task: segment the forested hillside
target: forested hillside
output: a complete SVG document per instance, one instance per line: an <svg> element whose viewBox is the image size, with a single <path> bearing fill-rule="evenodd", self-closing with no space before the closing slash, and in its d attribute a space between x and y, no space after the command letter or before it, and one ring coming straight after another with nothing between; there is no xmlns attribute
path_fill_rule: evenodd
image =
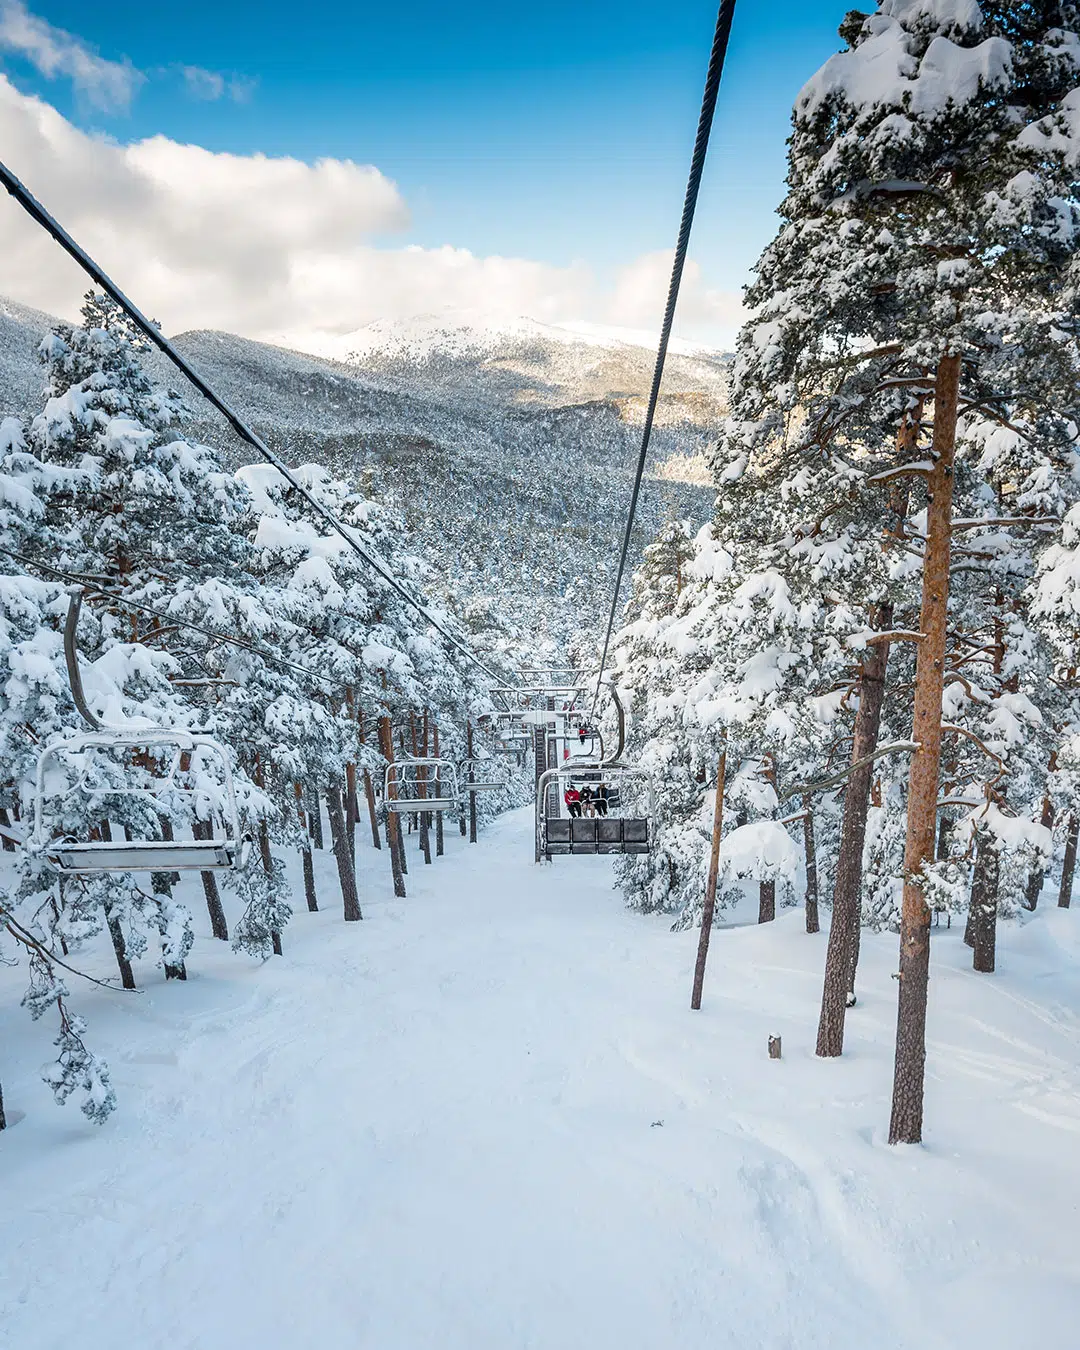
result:
<svg viewBox="0 0 1080 1350"><path fill-rule="evenodd" d="M524 321L507 329L479 329L451 319L426 324L390 325L341 340L341 360L328 360L219 333L188 333L177 338L177 347L274 448L291 463L315 462L366 486L400 514L415 544L460 593L481 598L498 592L517 616L560 647L579 629L595 625L608 600L610 564L624 517L653 357L645 348L607 335L589 336ZM668 515L706 520L711 496L701 484L701 466L727 405L728 361L705 352L671 357L649 471L660 474L644 498L634 540L642 547ZM55 320L8 302L0 304L0 409L21 416L36 409L41 382L35 348ZM225 423L194 394L182 391L186 432L219 447L225 463L237 468L249 454ZM169 388L178 378L161 356L147 353L147 373Z"/></svg>

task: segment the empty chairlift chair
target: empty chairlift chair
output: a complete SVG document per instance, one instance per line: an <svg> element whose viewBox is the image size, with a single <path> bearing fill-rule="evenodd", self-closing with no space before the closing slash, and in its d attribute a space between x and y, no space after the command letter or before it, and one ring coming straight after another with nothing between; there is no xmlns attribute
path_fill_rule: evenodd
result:
<svg viewBox="0 0 1080 1350"><path fill-rule="evenodd" d="M152 729L106 729L50 743L40 752L37 767L31 846L41 851L51 864L64 873L147 871L222 870L244 864L247 846L241 838L232 774L227 751L216 741L198 733ZM167 839L161 821L171 822L181 815L210 829L207 839ZM74 813L83 822L89 814L112 828L96 833L124 832L124 840L79 836L66 822Z"/></svg>
<svg viewBox="0 0 1080 1350"><path fill-rule="evenodd" d="M462 793L475 791L482 792L503 790L508 784L508 777L504 766L493 758L464 760L459 767L459 775L458 779Z"/></svg>
<svg viewBox="0 0 1080 1350"><path fill-rule="evenodd" d="M386 769L384 784L384 804L387 810L396 814L423 812L441 812L457 808L460 798L456 769L450 761L439 757L403 759L389 764Z"/></svg>
<svg viewBox="0 0 1080 1350"><path fill-rule="evenodd" d="M651 776L645 770L619 765L597 765L590 768L566 767L549 770L542 775L537 786L536 811L536 829L539 857L593 854L644 854L651 851L654 796ZM570 816L563 802L567 786L595 791L602 785L607 789L607 814ZM558 806L558 814L553 813L548 803L553 796ZM557 793L548 793L551 786L557 787Z"/></svg>

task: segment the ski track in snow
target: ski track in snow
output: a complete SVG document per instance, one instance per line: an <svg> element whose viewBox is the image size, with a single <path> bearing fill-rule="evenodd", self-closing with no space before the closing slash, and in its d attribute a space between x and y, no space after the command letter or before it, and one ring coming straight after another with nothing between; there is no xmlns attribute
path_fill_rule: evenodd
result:
<svg viewBox="0 0 1080 1350"><path fill-rule="evenodd" d="M864 936L859 1006L849 1014L847 1055L830 1063L812 1055L825 936L806 937L798 914L715 932L702 1013L687 1010L696 936L623 910L604 858L533 866L529 810L501 818L472 849L447 825L447 857L429 868L411 851L408 900L391 898L387 862L358 836L364 923L343 925L328 854L316 855L323 913L298 912L285 935L285 958L257 965L200 935L186 984L168 984L144 961L138 997L79 987L72 998L111 1064L121 1109L102 1130L55 1106L35 1075L52 1033L20 1012L14 975L1 971L0 1027L6 1102L18 1123L0 1138L0 1325L3 1343L24 1350L303 1348L393 1350L817 1350L1012 1350L1037 1338L1041 1350L1073 1348L1080 1305L1080 1260L1073 1241L1080 1197L1080 979L1074 959L1078 915L1054 910L1002 931L999 974L971 977L957 932L936 935L930 1011L926 1145L894 1150L885 1143L895 1014L895 938ZM784 1060L766 1059L767 1034L783 1033ZM87 963L108 975L104 952Z"/></svg>

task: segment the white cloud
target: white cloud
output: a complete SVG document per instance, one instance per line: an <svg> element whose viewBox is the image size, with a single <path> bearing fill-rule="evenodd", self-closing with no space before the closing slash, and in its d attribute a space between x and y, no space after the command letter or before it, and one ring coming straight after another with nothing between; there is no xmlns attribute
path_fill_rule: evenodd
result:
<svg viewBox="0 0 1080 1350"><path fill-rule="evenodd" d="M126 146L81 132L43 101L22 94L0 75L0 133L7 161L32 191L144 311L160 319L167 333L192 328L219 328L266 340L285 333L335 337L378 320L456 309L504 319L521 315L556 323L572 319L658 329L671 255L651 254L625 267L606 292L585 265L560 267L525 259L475 255L464 248L376 247L370 239L406 229L408 210L396 185L375 168L329 158L310 165L293 159L216 153L158 136ZM72 261L6 197L0 203L0 293L70 318L87 283ZM691 263L677 329L705 340L727 340L738 300L708 290Z"/></svg>
<svg viewBox="0 0 1080 1350"><path fill-rule="evenodd" d="M237 103L248 102L256 86L256 80L234 74L227 75L192 65L181 65L179 71L187 91L193 97L201 101L216 101L226 97Z"/></svg>
<svg viewBox="0 0 1080 1350"><path fill-rule="evenodd" d="M128 62L117 62L103 58L77 37L30 13L22 0L0 0L0 51L8 51L26 59L46 78L69 77L78 92L95 108L108 112L126 109L145 76Z"/></svg>
<svg viewBox="0 0 1080 1350"><path fill-rule="evenodd" d="M643 255L617 272L609 309L611 323L632 328L653 328L659 331L667 298L675 250L662 250ZM732 331L738 327L742 316L741 296L737 293L720 291L706 287L698 264L689 258L684 266L676 312L676 328L683 331Z"/></svg>

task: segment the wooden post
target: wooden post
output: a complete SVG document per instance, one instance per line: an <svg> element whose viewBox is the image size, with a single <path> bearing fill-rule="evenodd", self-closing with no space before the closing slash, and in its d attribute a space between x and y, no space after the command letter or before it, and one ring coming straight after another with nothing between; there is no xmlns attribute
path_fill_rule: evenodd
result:
<svg viewBox="0 0 1080 1350"><path fill-rule="evenodd" d="M918 744L910 765L901 926L897 1033L889 1143L919 1143L922 1137L925 1061L925 1037L930 947L930 910L923 893L922 867L934 857L942 734L942 698L946 653L954 458L962 356L946 353L937 364L934 401L933 466L928 477L926 529L920 625L922 637L917 650L912 740Z"/></svg>
<svg viewBox="0 0 1080 1350"><path fill-rule="evenodd" d="M719 758L717 783L714 802L713 826L709 866L692 992L691 1010L700 1010L710 937L714 917L723 815L723 804L726 775L726 745Z"/></svg>
<svg viewBox="0 0 1080 1350"><path fill-rule="evenodd" d="M779 1060L782 1056L782 1037L770 1035L768 1039L768 1054L770 1059Z"/></svg>

